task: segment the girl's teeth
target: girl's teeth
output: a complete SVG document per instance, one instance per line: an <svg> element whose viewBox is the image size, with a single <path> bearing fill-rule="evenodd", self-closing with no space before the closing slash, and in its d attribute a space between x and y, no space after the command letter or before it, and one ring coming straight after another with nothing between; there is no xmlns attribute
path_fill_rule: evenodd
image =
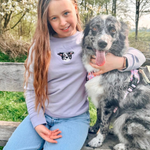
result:
<svg viewBox="0 0 150 150"><path fill-rule="evenodd" d="M68 29L68 28L67 26L64 30Z"/></svg>

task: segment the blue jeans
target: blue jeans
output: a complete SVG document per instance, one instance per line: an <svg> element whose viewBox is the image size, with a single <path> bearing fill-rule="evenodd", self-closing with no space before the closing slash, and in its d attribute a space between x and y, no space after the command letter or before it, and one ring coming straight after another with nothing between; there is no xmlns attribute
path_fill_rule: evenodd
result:
<svg viewBox="0 0 150 150"><path fill-rule="evenodd" d="M33 127L30 121L29 116L27 116L17 128L12 135L8 141L6 145L3 150L41 150L42 148L45 150L81 150L82 147L86 139L88 132L89 124L90 120L89 113L87 112L75 117L61 119L57 118L53 118L47 115L45 115L47 123L46 127L51 130L54 130L58 128L61 132L62 138L57 139L57 144L51 143L48 142L43 140L37 133Z"/></svg>

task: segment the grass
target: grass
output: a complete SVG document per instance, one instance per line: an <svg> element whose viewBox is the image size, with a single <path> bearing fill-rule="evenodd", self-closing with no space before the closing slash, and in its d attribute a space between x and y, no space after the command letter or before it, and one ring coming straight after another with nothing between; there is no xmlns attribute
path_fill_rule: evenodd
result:
<svg viewBox="0 0 150 150"><path fill-rule="evenodd" d="M135 32L130 32L129 35L129 42L130 46L136 48L141 51L144 52L150 52L150 41L149 43L150 39L150 32L144 31L143 32L139 32L138 35L138 39L139 40L135 41Z"/></svg>
<svg viewBox="0 0 150 150"><path fill-rule="evenodd" d="M5 54L0 51L0 62L24 62L26 60L27 56L25 55L14 58L10 57L9 54Z"/></svg>
<svg viewBox="0 0 150 150"><path fill-rule="evenodd" d="M0 90L0 120L7 121L21 122L27 115L28 114L27 112L26 103L25 105L25 100L24 96L22 92L1 92Z"/></svg>
<svg viewBox="0 0 150 150"><path fill-rule="evenodd" d="M0 90L0 120L7 121L21 122L27 115L28 114L25 101L24 94L21 92L1 92ZM91 125L95 125L94 124L96 120L96 110L94 106L91 101L92 100L89 100L90 104L90 111L89 109L91 121Z"/></svg>

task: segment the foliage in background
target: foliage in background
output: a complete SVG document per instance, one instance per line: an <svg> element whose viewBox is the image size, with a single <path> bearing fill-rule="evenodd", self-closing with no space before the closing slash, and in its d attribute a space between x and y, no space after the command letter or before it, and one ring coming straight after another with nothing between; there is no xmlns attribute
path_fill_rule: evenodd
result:
<svg viewBox="0 0 150 150"><path fill-rule="evenodd" d="M1 25L4 33L5 32L9 30L13 31L18 32L17 36L24 36L26 34L27 37L32 36L32 35L29 34L33 31L30 29L34 29L30 26L33 24L35 24L36 19L36 14L37 0L1 0L2 2L1 7L2 5L2 9L0 13L0 14L2 18L1 21ZM11 29L15 29L16 30L11 30ZM28 31L27 32L27 33L24 32ZM28 36L27 35L28 33Z"/></svg>
<svg viewBox="0 0 150 150"><path fill-rule="evenodd" d="M16 57L17 58L24 57L24 55L27 55L27 51L29 47L30 44L20 39L18 40L15 39L13 35L9 34L2 34L4 35L0 36L0 51L7 55L9 55L9 57L14 59L14 61Z"/></svg>

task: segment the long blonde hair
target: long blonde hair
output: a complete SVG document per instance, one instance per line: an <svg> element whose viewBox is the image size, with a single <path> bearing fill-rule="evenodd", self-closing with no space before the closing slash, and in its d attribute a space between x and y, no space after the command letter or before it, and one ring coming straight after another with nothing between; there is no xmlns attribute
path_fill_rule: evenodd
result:
<svg viewBox="0 0 150 150"><path fill-rule="evenodd" d="M38 10L37 8L38 15L37 24L34 36L33 37L33 41L28 51L28 56L25 62L25 83L27 87L29 77L31 73L29 70L30 65L34 62L34 72L33 76L34 80L33 83L35 94L35 109L38 110L42 107L45 111L45 101L48 100L49 102L48 93L48 86L47 82L48 74L48 70L50 62L50 58L51 56L49 36L55 34L55 32L52 28L48 20L48 7L51 0L39 0L38 5ZM77 21L78 19L77 28L76 26L77 31L82 31L81 23L80 18L78 11L77 12ZM74 5L77 5L77 0L71 0ZM29 58L29 50L32 50L31 55L29 60ZM33 52L34 54L34 61L33 58ZM29 61L30 59L30 63Z"/></svg>

